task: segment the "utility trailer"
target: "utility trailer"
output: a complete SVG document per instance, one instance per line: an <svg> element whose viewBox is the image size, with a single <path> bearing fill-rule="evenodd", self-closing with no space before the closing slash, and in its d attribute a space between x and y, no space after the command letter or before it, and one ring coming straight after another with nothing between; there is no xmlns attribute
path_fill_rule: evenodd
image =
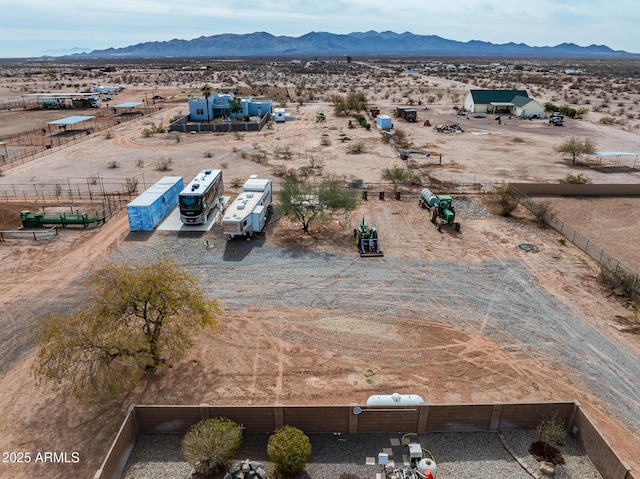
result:
<svg viewBox="0 0 640 479"><path fill-rule="evenodd" d="M227 235L231 238L238 236L251 236L262 231L272 210L272 181L269 179L259 179L257 175L252 175L243 186L243 191L226 210L222 221L223 227L223 233Z"/></svg>

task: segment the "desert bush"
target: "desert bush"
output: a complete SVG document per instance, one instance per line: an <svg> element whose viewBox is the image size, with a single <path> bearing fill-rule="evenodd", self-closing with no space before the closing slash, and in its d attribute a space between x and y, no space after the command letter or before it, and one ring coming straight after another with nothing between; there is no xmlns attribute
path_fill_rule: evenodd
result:
<svg viewBox="0 0 640 479"><path fill-rule="evenodd" d="M144 129L143 129L141 134L143 138L148 138L152 136L152 132L150 129L146 128Z"/></svg>
<svg viewBox="0 0 640 479"><path fill-rule="evenodd" d="M143 168L145 163L143 159L137 159L135 165L136 163L136 167L141 168Z"/></svg>
<svg viewBox="0 0 640 479"><path fill-rule="evenodd" d="M606 125L611 125L616 123L616 119L613 117L609 116L605 116L601 118L600 117L599 123Z"/></svg>
<svg viewBox="0 0 640 479"><path fill-rule="evenodd" d="M242 442L242 429L238 424L226 418L219 417L198 422L185 435L182 441L181 448L184 459L199 474L210 474L222 470L233 457Z"/></svg>
<svg viewBox="0 0 640 479"><path fill-rule="evenodd" d="M365 142L359 141L357 142L352 144L347 147L347 151L348 153L357 154L363 153L366 151L366 147L364 143Z"/></svg>
<svg viewBox="0 0 640 479"><path fill-rule="evenodd" d="M275 463L276 469L276 476L283 477L287 477L302 472L311 454L311 444L307 435L301 430L291 426L286 426L276 431L270 438L267 447L267 454L271 462Z"/></svg>
<svg viewBox="0 0 640 479"><path fill-rule="evenodd" d="M630 298L635 303L639 300L637 292L639 284L639 280L637 275L627 273L620 268L617 268L615 274L602 266L598 277L599 281L622 296Z"/></svg>
<svg viewBox="0 0 640 479"><path fill-rule="evenodd" d="M291 153L291 149L289 145L285 145L283 146L276 146L274 150L275 155L284 157L286 159L290 159L292 154Z"/></svg>
<svg viewBox="0 0 640 479"><path fill-rule="evenodd" d="M288 168L285 164L275 165L271 172L273 176L274 176L282 178L288 177L295 176L297 170Z"/></svg>
<svg viewBox="0 0 640 479"><path fill-rule="evenodd" d="M104 139L109 139L113 138L113 133L111 131L107 131L103 136Z"/></svg>
<svg viewBox="0 0 640 479"><path fill-rule="evenodd" d="M544 419L537 425L536 430L538 434L538 439L542 441L560 446L564 445L566 442L568 437L564 420L560 417L558 411L551 416Z"/></svg>
<svg viewBox="0 0 640 479"><path fill-rule="evenodd" d="M107 167L110 169L115 169L120 167L120 163L116 160L112 160L107 163Z"/></svg>
<svg viewBox="0 0 640 479"><path fill-rule="evenodd" d="M232 179L230 183L234 190L244 184L244 178L239 178L241 177L237 176L236 177Z"/></svg>
<svg viewBox="0 0 640 479"><path fill-rule="evenodd" d="M502 216L509 217L516 208L519 202L516 194L509 183L503 182L500 184L495 186L492 191L491 194L497 203L500 209L500 213Z"/></svg>
<svg viewBox="0 0 640 479"><path fill-rule="evenodd" d="M136 192L138 187L139 181L137 178L127 178L126 181L127 194L132 194Z"/></svg>
<svg viewBox="0 0 640 479"><path fill-rule="evenodd" d="M157 159L156 159L154 163L154 169L157 171L169 171L171 170L171 166L173 162L173 159L168 157L161 157Z"/></svg>
<svg viewBox="0 0 640 479"><path fill-rule="evenodd" d="M588 184L592 183L592 180L580 172L579 174L575 175L571 174L567 174L565 177L558 180L558 183L563 184Z"/></svg>
<svg viewBox="0 0 640 479"><path fill-rule="evenodd" d="M543 201L537 202L532 202L530 209L542 227L549 224L555 216L555 213L552 208L552 203L547 200Z"/></svg>
<svg viewBox="0 0 640 479"><path fill-rule="evenodd" d="M228 162L224 161L220 163L221 167L221 168L226 169L228 166Z"/></svg>
<svg viewBox="0 0 640 479"><path fill-rule="evenodd" d="M207 158L211 158L213 157L213 153L211 151L208 151L204 152L204 157Z"/></svg>

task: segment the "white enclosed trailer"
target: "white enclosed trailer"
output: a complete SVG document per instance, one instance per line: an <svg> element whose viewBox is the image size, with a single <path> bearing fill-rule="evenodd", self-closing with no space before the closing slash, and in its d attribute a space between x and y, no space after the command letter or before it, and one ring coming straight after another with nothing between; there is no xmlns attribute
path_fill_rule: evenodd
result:
<svg viewBox="0 0 640 479"><path fill-rule="evenodd" d="M252 175L243 186L243 191L226 210L223 219L223 233L232 238L236 236L250 236L263 230L272 207L272 181L269 179L259 179L256 175Z"/></svg>

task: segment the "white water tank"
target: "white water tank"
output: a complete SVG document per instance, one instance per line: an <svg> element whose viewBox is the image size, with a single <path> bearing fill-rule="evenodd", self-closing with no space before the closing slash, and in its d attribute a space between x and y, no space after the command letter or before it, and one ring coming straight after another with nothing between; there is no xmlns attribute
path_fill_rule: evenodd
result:
<svg viewBox="0 0 640 479"><path fill-rule="evenodd" d="M418 462L417 468L418 476L422 479L435 479L436 475L437 466L434 460L429 458L424 458ZM431 478L428 476L431 475ZM429 471L429 473L426 472Z"/></svg>

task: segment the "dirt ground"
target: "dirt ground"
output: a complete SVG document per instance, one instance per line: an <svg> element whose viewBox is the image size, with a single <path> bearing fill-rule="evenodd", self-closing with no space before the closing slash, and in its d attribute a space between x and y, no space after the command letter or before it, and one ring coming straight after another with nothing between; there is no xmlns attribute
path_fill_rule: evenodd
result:
<svg viewBox="0 0 640 479"><path fill-rule="evenodd" d="M512 219L461 214L462 232L436 231L414 199L380 201L375 197L347 217L338 217L304 237L296 226L282 218L270 226L263 241L226 242L218 227L205 235L183 236L168 232L132 235L124 212L103 226L84 229L65 228L53 242L40 243L11 240L0 244L0 284L2 356L0 401L5 412L0 423L0 451L80 451L80 464L0 464L0 477L93 477L131 403L184 404L324 404L363 403L371 394L417 393L428 403L565 400L577 399L634 471L640 470L636 446L640 441L637 367L640 343L623 325L638 320L625 304L598 281L598 265L552 231L538 228L530 214L519 206ZM201 333L186 357L169 361L171 366L120 401L87 404L35 385L29 370L37 359L30 337L39 317L47 311L67 311L83 301L83 273L103 261L141 262L161 255L174 257L201 276L205 293L218 299L224 309L216 333ZM164 123L187 107L182 103L138 122L114 128L112 138L98 136L4 172L0 187L29 183L52 184L95 175L116 180L142 175L147 186L166 174L190 177L205 167L222 167L229 195L231 178L273 174L279 168L310 168L317 173L379 184L382 168L406 165L374 129L348 129L348 119L334 116L329 102L316 101L288 109L290 120L255 134L182 135L179 140L163 134L144 139L140 131L152 122ZM568 173L583 172L596 182L637 182L636 171L603 173L589 167L573 168L552 149L568 135L595 136L603 149L640 151L640 140L634 131L600 125L595 121L569 121L564 129L550 127L543 121L464 119L453 115L446 100L418 113L420 121L428 116L432 123L463 122L465 134L438 134L421 123L396 125L407 133L415 148L431 151L431 158L413 157L415 169L427 181L492 184L497 181L555 181ZM595 214L599 221L589 221L582 202L560 200L556 206L559 216L618 248L614 252L632 261L638 224L621 218L636 206L635 200L607 200L606 209L617 209L618 215ZM363 215L379 229L385 258L364 260L356 256L351 230ZM4 229L17 227L11 217L30 205L11 205L0 217ZM171 172L155 171L153 162L167 156L173 159ZM127 101L154 90L141 88L123 92L117 100ZM434 78L432 88L469 87ZM348 146L360 141L367 147L364 154L347 153ZM491 213L497 210L485 196L475 198ZM375 103L388 112L394 104L378 96ZM328 112L327 123L315 122L316 111ZM538 253L522 251L519 244L536 244ZM442 153L443 165L435 165L433 158ZM114 159L120 163L117 169L106 166ZM205 238L216 246L205 250ZM13 112L20 117L35 112Z"/></svg>

